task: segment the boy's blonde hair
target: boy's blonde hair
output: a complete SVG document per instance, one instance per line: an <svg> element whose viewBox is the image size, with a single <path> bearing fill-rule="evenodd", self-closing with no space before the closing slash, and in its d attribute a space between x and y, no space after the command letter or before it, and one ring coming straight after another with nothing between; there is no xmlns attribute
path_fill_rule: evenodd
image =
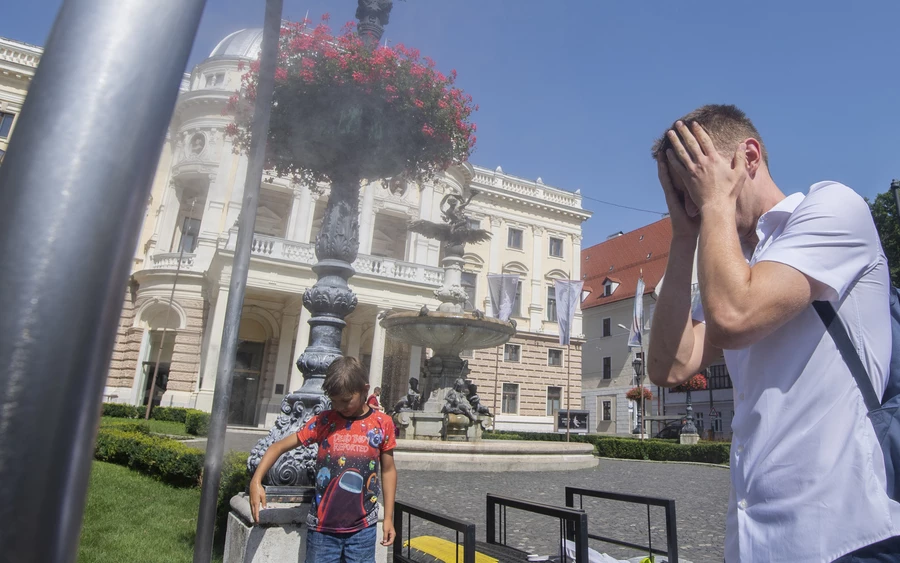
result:
<svg viewBox="0 0 900 563"><path fill-rule="evenodd" d="M340 357L333 362L326 371L325 377L322 386L323 392L330 397L336 397L356 393L364 393L368 384L368 374L358 359L351 357Z"/></svg>

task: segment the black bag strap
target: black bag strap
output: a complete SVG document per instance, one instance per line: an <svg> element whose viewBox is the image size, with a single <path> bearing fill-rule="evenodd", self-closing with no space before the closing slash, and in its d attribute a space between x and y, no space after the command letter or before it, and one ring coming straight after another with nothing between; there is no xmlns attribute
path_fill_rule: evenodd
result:
<svg viewBox="0 0 900 563"><path fill-rule="evenodd" d="M814 301L813 306L825 325L828 332L832 337L845 362L849 368L861 392L868 411L871 412L881 407L880 401L865 367L849 336L846 328L830 302L824 301Z"/></svg>

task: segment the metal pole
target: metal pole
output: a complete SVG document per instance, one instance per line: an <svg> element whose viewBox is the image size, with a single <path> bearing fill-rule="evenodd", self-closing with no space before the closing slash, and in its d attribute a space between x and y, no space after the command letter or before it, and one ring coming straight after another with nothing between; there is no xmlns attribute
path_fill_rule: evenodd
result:
<svg viewBox="0 0 900 563"><path fill-rule="evenodd" d="M183 231L181 239L178 262L173 280L171 291L160 341L150 387L147 407L145 411L145 420L149 420L152 408L153 399L156 387L156 380L158 376L159 366L163 350L174 299L174 295L178 279L180 274L184 253L184 240L185 234ZM193 216L193 212L196 200L196 198L191 198L190 216Z"/></svg>
<svg viewBox="0 0 900 563"><path fill-rule="evenodd" d="M118 1L66 0L59 11L0 173L0 288L0 478L0 550L3 558L34 562L70 562L75 560L102 398L127 283L151 185L184 70L205 2L201 0Z"/></svg>
<svg viewBox="0 0 900 563"><path fill-rule="evenodd" d="M501 345L496 348L495 361L495 384L494 388L493 409L492 411L494 416L495 421L498 414L497 408L497 404L499 383L499 364L500 348L505 345ZM494 422L492 430L496 431L496 422Z"/></svg>
<svg viewBox="0 0 900 563"><path fill-rule="evenodd" d="M570 344L567 344L566 349L566 367L567 371L566 400L567 419L566 436L566 442L569 442L570 438L571 418L571 404L570 400L571 396L570 389L570 363L571 355Z"/></svg>
<svg viewBox="0 0 900 563"><path fill-rule="evenodd" d="M274 89L274 79L284 0L267 0L261 50L258 87L251 130L251 141L242 208L240 213L239 230L233 260L229 293L225 311L224 328L220 349L204 467L194 551L193 563L207 563L211 560L218 491L220 485L226 427L232 384L232 377L238 340L238 333L250 262L251 247L258 205L258 198L265 161L265 149L271 112L271 105Z"/></svg>
<svg viewBox="0 0 900 563"><path fill-rule="evenodd" d="M900 218L900 180L894 179L891 183L891 192L893 193L897 207L897 213L898 213L897 217Z"/></svg>

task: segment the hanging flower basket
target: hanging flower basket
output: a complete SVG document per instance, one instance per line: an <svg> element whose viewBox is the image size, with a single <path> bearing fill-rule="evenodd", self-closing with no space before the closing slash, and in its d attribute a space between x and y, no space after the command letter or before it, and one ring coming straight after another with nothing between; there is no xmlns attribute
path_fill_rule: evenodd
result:
<svg viewBox="0 0 900 563"><path fill-rule="evenodd" d="M336 174L357 173L359 178L374 180L402 175L411 180L424 181L452 165L467 161L474 147L476 126L468 120L475 108L470 96L454 86L457 72L445 75L435 69L434 61L401 44L390 48L378 47L371 52L353 31L353 24L347 24L339 35L332 35L325 23L327 14L320 25L311 30L307 22L282 24L271 120L266 152L267 168L279 176L288 176L312 185L320 181L332 181ZM233 140L236 150L248 150L250 141L250 126L258 83L259 61L255 61L243 77L241 90L230 99L227 111L234 114L235 121L226 132Z"/></svg>
<svg viewBox="0 0 900 563"><path fill-rule="evenodd" d="M696 374L683 383L671 389L673 392L698 391L707 389L707 378L701 374Z"/></svg>
<svg viewBox="0 0 900 563"><path fill-rule="evenodd" d="M641 390L643 390L643 397L644 401L650 401L653 399L653 395L651 391L648 387L638 387L636 386L627 391L625 395L627 399L632 401L637 402L641 400Z"/></svg>

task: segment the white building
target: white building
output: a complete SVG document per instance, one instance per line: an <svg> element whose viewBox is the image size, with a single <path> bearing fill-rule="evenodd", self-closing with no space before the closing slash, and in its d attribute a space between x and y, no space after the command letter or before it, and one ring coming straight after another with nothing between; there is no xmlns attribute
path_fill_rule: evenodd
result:
<svg viewBox="0 0 900 563"><path fill-rule="evenodd" d="M388 339L375 319L381 310L435 308L438 303L432 292L442 281L439 243L406 231L409 219L440 220L439 203L446 192L474 188L481 193L468 207L472 220L493 233L491 241L468 246L463 281L470 294L470 306L490 312L485 275L507 271L522 276L515 317L519 333L503 350L489 349L470 354L471 374L483 403L499 411L497 428L552 430L552 411L566 404L565 388L580 399L580 341L576 338L569 358L556 343L554 278L580 275L581 225L591 214L583 209L580 194L469 164L452 168L433 182L420 185L392 180L386 189L380 181L361 186L359 255L350 283L360 302L343 333L342 352L359 358L369 369L371 384L383 386L383 402L389 407L406 393L408 377L418 375L427 351ZM223 114L228 98L240 87L240 65L258 56L261 30L241 30L226 37L184 79L157 170L135 258L105 392L107 401L147 403L152 374L159 358L159 387L153 400L168 405L211 409L241 202L248 159L235 153L224 131L233 118ZM309 341L308 311L302 307L302 293L315 283L313 246L329 195L328 185L314 191L286 180L263 178L240 330L229 422L236 425L271 426L285 394L300 387L301 375L294 363ZM0 39L0 64L15 66L16 74L34 73L41 49ZM5 74L0 75L0 111L17 113L26 92L28 80ZM168 303L183 249L172 306ZM582 333L580 313L572 335Z"/></svg>

